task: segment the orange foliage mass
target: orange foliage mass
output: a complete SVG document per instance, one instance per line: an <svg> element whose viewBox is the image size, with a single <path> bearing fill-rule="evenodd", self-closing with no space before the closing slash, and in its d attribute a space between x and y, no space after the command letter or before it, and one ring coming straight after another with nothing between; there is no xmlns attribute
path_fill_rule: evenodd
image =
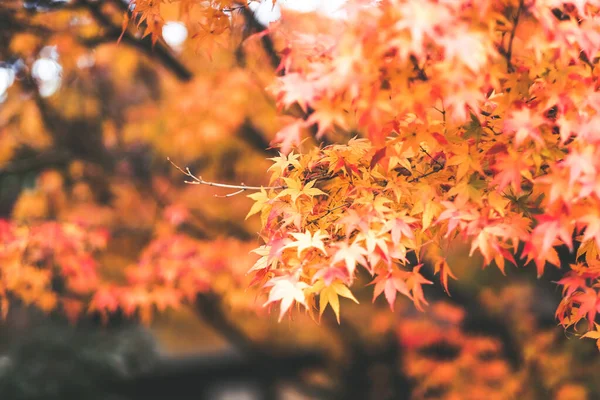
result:
<svg viewBox="0 0 600 400"><path fill-rule="evenodd" d="M538 278L564 263L558 251L570 251L573 261L558 283L564 293L555 315L563 326L600 343L600 144L599 7L596 1L349 0L344 19L289 11L265 30L258 29L246 1L134 0L127 11L112 3L58 12L54 21L39 15L28 19L42 32L55 28L50 38L21 32L12 36L7 49L29 63L50 41L58 46L65 87L47 99L27 84L34 78L16 80L0 110L0 165L3 173L19 175L19 198L10 200L10 220L0 220L0 308L5 316L12 301L32 304L44 310L60 310L73 320L84 311L107 317L118 312L148 322L156 311L195 305L199 295L215 294L235 312L278 308L279 320L301 310L319 322L329 306L339 323L347 308L382 296L400 322L371 321L379 331L392 330L407 353L402 366L417 383L415 397L442 388L447 399L467 398L463 389L469 385L472 398L510 398L529 393L524 387L534 372L543 375L556 399L583 398L588 394L568 373L551 375L560 363L576 363L566 347L554 351L555 334L541 330L524 302L533 295L522 288L482 293L482 304L517 330L526 368L517 372L503 356L504 344L498 339L465 331L466 309L433 301L427 292L436 274L445 292L453 294L453 279L463 278L451 256L455 242L467 243L471 255L509 275L508 265L534 264ZM189 44L179 49L169 49L161 34L166 20L178 18L189 26ZM426 356L429 348L442 342L456 355L443 361ZM191 166L185 178L198 185L184 185L182 176L165 161L166 156ZM404 307L407 298L427 319ZM264 147L271 145L281 151L267 158ZM236 186L217 182L246 182ZM232 194L253 191L246 197Z"/></svg>

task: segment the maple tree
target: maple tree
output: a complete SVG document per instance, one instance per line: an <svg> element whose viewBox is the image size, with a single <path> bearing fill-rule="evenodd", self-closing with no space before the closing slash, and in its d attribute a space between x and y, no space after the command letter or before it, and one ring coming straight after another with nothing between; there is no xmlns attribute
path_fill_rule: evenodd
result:
<svg viewBox="0 0 600 400"><path fill-rule="evenodd" d="M516 265L515 256L535 264L540 277L548 264L561 267L555 247L565 245L572 251L578 241L577 263L561 282L566 294L556 316L568 327L587 317L590 330L585 336L598 338L594 320L600 303L597 290L598 216L598 143L596 135L598 77L596 68L600 39L597 23L598 4L530 1L475 2L391 1L348 3L346 20L335 20L290 14L268 29L283 48L279 68L282 74L271 87L282 110L301 110L276 136L283 154L273 159L270 184L275 186L254 195L263 226L261 234L269 253L262 267L270 271L264 278L287 310L294 299L310 312L316 295L332 285L353 286L357 263L375 278L375 297L383 292L392 309L397 291L413 300L418 309L425 301L421 285L432 283L420 275L421 259L430 259L447 290L452 271L443 255L449 243L457 238L472 242L470 254L480 251L486 265L494 262L504 272L506 260ZM291 148L301 146L302 130L313 130L316 139L326 136L363 134L366 138L294 152ZM286 299L278 292L285 276L291 285ZM320 301L321 313L328 302Z"/></svg>
<svg viewBox="0 0 600 400"><path fill-rule="evenodd" d="M509 398L526 393L527 379L542 379L544 388L566 398L581 392L575 374L552 378L553 365L578 363L566 348L551 350L557 333L533 323L530 288L504 289L500 294L483 291L480 307L506 320L516 333L525 364L517 369L502 357L508 342L464 330L465 304L449 306L428 288L434 286L452 297L480 262L508 275L511 265L533 268L540 281L554 276L563 293L555 315L561 325L582 338L600 341L600 143L596 129L599 114L600 4L596 1L513 0L489 1L348 0L338 16L281 9L281 19L261 27L252 11L257 1L144 0L99 2L78 0L59 5L11 0L0 8L0 21L11 21L0 56L12 55L20 61L0 65L10 82L0 95L0 161L4 174L25 174L18 197L1 201L11 217L0 221L0 309L4 317L16 303L62 313L72 321L90 314L107 321L118 313L149 323L155 313L201 306L214 297L239 315L276 310L277 319L310 317L319 323L330 312L343 330L345 319L369 312L368 337L390 331L405 352L402 370L415 382L415 398L443 386L447 398L459 398L469 383L475 398ZM54 92L35 65L40 59L62 73L63 88ZM184 48L169 44L166 30L174 19L186 24L188 39ZM428 359L426 349L442 342L458 351L451 363ZM455 257L461 243L466 243L473 263ZM381 296L391 310L374 313Z"/></svg>

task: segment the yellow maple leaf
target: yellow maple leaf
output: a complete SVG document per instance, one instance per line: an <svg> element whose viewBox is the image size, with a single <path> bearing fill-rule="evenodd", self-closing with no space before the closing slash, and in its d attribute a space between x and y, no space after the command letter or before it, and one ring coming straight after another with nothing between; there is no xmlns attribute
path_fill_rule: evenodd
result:
<svg viewBox="0 0 600 400"><path fill-rule="evenodd" d="M341 296L352 300L358 304L358 301L347 287L343 283L339 282L334 282L329 286L322 289L319 295L319 301L320 317L323 313L328 304L329 304L335 313L338 324L340 323L340 316L339 318L340 311L339 296Z"/></svg>

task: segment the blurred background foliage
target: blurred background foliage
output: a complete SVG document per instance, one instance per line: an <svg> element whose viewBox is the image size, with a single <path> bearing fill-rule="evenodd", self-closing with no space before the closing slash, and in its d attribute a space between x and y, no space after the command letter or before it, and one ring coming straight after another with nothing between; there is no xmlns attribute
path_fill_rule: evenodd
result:
<svg viewBox="0 0 600 400"><path fill-rule="evenodd" d="M157 290L129 294L133 313L103 315L93 292L86 300L56 297L12 302L0 327L0 397L14 399L57 399L75 395L87 398L141 398L142 393L194 389L210 398L510 399L517 398L573 400L600 398L597 376L600 360L593 344L570 337L557 328L553 313L560 297L550 275L538 282L533 271L513 268L505 279L496 269L482 271L461 244L455 244L452 256L459 281L450 283L450 298L438 284L429 289L430 307L423 314L404 301L392 313L382 299L371 306L370 289L358 293L359 305L347 303L340 326L326 314L321 322L300 316L278 323L251 287L245 273L257 259L250 251L258 245L259 218L244 219L252 203L244 195L222 198L223 190L184 184L184 177L166 161L166 156L209 180L254 185L267 184L268 158L277 154L268 145L282 125L270 95L264 90L275 75L273 55L256 34L261 28L251 14L232 13L227 32L216 39L202 36L192 13L181 22L179 4L166 2L161 6L172 33L155 44L131 28L122 32L121 22L128 5L122 1L3 0L0 11L0 215L19 227L36 227L49 221L86 227L98 247L91 252L100 282L92 290L112 292L112 283L143 282ZM247 384L233 397L206 390L209 384L197 378L220 363L188 362L175 367L164 360L206 353L226 354L232 350L241 355L210 379L226 381L239 365L246 368L239 378ZM176 298L157 283L171 269L181 274ZM15 259L3 235L2 263ZM160 370L171 368L180 379L167 380ZM146 383L133 392L123 382ZM60 294L56 281L42 283ZM259 391L252 392L252 382L259 382ZM39 245L48 253L56 247ZM19 262L34 256L25 252Z"/></svg>

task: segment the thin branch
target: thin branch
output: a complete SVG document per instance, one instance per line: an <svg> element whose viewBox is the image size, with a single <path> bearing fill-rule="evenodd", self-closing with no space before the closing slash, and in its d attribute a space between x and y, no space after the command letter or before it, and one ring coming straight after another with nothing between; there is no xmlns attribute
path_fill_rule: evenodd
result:
<svg viewBox="0 0 600 400"><path fill-rule="evenodd" d="M310 221L307 220L308 224L312 224L315 223L321 219L332 213L334 211L338 209L346 207L350 207L351 204L344 203L344 204L328 209L327 209L323 215L318 216L314 219Z"/></svg>
<svg viewBox="0 0 600 400"><path fill-rule="evenodd" d="M513 66L511 61L513 48L513 44L516 32L516 30L519 20L521 14L524 8L524 0L520 0L515 17L514 16L513 25L510 34L509 40L508 47L504 55L507 61L507 66L508 72L514 72L515 70L514 66Z"/></svg>
<svg viewBox="0 0 600 400"><path fill-rule="evenodd" d="M243 9L248 6L245 4L243 5L241 5L229 7L224 8L220 11L227 13L231 13L231 12Z"/></svg>
<svg viewBox="0 0 600 400"><path fill-rule="evenodd" d="M74 158L68 151L52 150L47 152L38 154L32 157L23 159L17 159L12 161L0 169L0 176L8 174L29 172L60 165L66 165Z"/></svg>
<svg viewBox="0 0 600 400"><path fill-rule="evenodd" d="M288 188L285 186L247 186L243 184L241 185L235 185L212 182L203 180L201 176L195 176L187 166L185 170L176 164L167 156L167 160L176 168L182 173L186 176L190 177L194 181L185 181L185 183L192 184L199 184L216 187L223 188L234 189L239 191L223 197L230 197L234 195L242 192L246 190L258 190L269 189L278 190Z"/></svg>
<svg viewBox="0 0 600 400"><path fill-rule="evenodd" d="M412 56L411 54L410 59L415 71L417 72L417 79L421 80L422 81L427 81L428 77L423 68L419 66L417 58L413 55Z"/></svg>
<svg viewBox="0 0 600 400"><path fill-rule="evenodd" d="M146 53L149 57L157 59L181 81L190 81L193 77L192 72L177 59L172 53L169 48L161 43L153 44L151 38L147 37L140 39L135 38L130 32L126 30L122 32L121 28L114 25L110 18L101 10L101 4L85 0L80 0L81 4L87 9L98 24L107 30L105 38L114 38L116 42L119 37L123 35L121 41Z"/></svg>
<svg viewBox="0 0 600 400"><path fill-rule="evenodd" d="M266 28L257 20L255 15L249 7L246 5L240 9L245 19L248 26L248 34L256 33L260 34L261 42L263 48L268 56L271 65L275 70L281 65L281 59L275 48L275 46L272 39L266 31L265 33Z"/></svg>
<svg viewBox="0 0 600 400"><path fill-rule="evenodd" d="M502 134L502 132L497 132L492 128L494 127L488 126L483 127L486 128L490 130L494 136L498 136Z"/></svg>
<svg viewBox="0 0 600 400"><path fill-rule="evenodd" d="M424 173L417 177L412 178L407 181L409 183L417 182L421 179L429 176L441 171L441 169L439 170L434 169L426 173Z"/></svg>
<svg viewBox="0 0 600 400"><path fill-rule="evenodd" d="M427 150L420 146L420 150L423 152L434 162L441 168L444 168L444 165L437 160L432 157Z"/></svg>
<svg viewBox="0 0 600 400"><path fill-rule="evenodd" d="M214 197L223 198L227 198L232 197L239 194L243 193L246 189L246 187L235 192L224 195L222 195L214 194ZM244 183L241 183L242 186L244 186Z"/></svg>

